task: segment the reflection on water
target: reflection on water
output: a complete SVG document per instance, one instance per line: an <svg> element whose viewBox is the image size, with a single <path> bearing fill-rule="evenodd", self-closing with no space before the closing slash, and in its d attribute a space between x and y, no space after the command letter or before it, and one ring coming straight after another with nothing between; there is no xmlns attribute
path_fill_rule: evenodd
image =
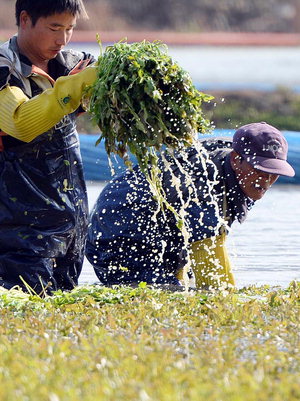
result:
<svg viewBox="0 0 300 401"><path fill-rule="evenodd" d="M248 218L244 224L234 223L228 238L228 248L234 267L237 287L254 284L263 284L287 286L294 279L300 280L300 230L299 226L300 220L300 186L276 185L267 192L263 199L257 203L249 213ZM88 183L88 191L90 207L92 207L103 187L103 182ZM97 279L89 262L85 261L80 283L95 283Z"/></svg>

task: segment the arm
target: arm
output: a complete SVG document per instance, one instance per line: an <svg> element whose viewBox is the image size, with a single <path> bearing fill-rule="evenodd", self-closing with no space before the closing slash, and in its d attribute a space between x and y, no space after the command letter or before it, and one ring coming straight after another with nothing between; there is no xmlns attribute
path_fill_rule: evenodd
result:
<svg viewBox="0 0 300 401"><path fill-rule="evenodd" d="M97 68L94 66L89 66L84 70L74 75L59 77L55 83L53 88L47 89L41 94L30 99L25 95L21 89L15 86L8 86L0 91L0 126L3 131L16 138L25 142L30 142L39 135L53 127L57 123L66 115L72 113L79 107L84 89L95 81L97 74Z"/></svg>

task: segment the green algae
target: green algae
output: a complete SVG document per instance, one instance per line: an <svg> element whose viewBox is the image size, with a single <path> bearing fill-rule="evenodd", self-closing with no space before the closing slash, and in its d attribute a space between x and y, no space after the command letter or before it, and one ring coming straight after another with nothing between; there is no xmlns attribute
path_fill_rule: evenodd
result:
<svg viewBox="0 0 300 401"><path fill-rule="evenodd" d="M107 47L98 58L98 76L96 82L89 88L90 98L88 110L101 131L99 141L103 140L108 154L114 153L126 158L129 151L136 156L138 163L143 171L147 171L149 164L156 163L156 153L165 145L173 149L182 146L191 146L196 134L208 131L210 124L204 117L202 111L202 105L213 98L197 90L193 84L190 75L179 66L168 54L167 46L159 41L152 42L144 41L135 43L119 42ZM126 164L131 165L128 159Z"/></svg>
<svg viewBox="0 0 300 401"><path fill-rule="evenodd" d="M59 292L43 298L13 290L0 290L0 400L73 400L155 400L159 401L194 400L296 400L300 399L299 309L300 305L300 283L294 282L287 288L253 287L227 292L171 292L150 288L144 285L136 288L124 287L107 288L99 286L79 287L70 292Z"/></svg>

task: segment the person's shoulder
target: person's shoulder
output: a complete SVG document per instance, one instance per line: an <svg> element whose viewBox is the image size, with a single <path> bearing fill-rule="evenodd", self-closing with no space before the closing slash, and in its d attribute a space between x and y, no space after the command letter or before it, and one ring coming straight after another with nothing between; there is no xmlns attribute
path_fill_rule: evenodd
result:
<svg viewBox="0 0 300 401"><path fill-rule="evenodd" d="M229 137L211 137L213 138L204 139L201 143L204 148L207 152L207 154L209 158L218 168L219 169L223 169L220 167L224 164L227 157L231 152L232 150L232 139Z"/></svg>
<svg viewBox="0 0 300 401"><path fill-rule="evenodd" d="M5 44L0 45L0 88L2 88L8 83L10 71L9 64L9 60L2 54L5 53L5 46L7 46L6 42Z"/></svg>
<svg viewBox="0 0 300 401"><path fill-rule="evenodd" d="M15 65L14 54L15 54L11 47L15 40L15 36L8 41L4 43L0 46L0 89L4 89L7 85L14 86L23 87L21 80L17 78L15 74L11 73L14 69Z"/></svg>
<svg viewBox="0 0 300 401"><path fill-rule="evenodd" d="M2 66L2 68L0 64L0 88L4 87L7 83L9 76L9 68L6 66Z"/></svg>
<svg viewBox="0 0 300 401"><path fill-rule="evenodd" d="M8 85L13 86L22 87L22 85L21 81L11 74L10 73L9 67L0 65L0 91Z"/></svg>

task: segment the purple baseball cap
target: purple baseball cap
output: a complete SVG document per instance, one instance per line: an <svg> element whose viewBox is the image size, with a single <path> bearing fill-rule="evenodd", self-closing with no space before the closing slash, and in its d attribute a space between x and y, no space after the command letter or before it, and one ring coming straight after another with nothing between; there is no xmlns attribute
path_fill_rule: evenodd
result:
<svg viewBox="0 0 300 401"><path fill-rule="evenodd" d="M245 125L239 128L235 133L233 137L233 149L255 168L259 170L267 173L292 177L295 175L295 171L287 161L288 144L282 133L276 128L264 122L258 122Z"/></svg>

